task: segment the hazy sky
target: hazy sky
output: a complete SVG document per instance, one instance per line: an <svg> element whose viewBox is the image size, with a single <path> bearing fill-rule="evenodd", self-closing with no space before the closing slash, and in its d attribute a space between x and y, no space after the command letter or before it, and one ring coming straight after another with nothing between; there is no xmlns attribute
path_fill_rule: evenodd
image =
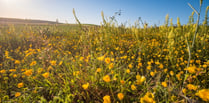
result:
<svg viewBox="0 0 209 103"><path fill-rule="evenodd" d="M150 25L156 24L158 25L164 23L166 14L169 14L169 18L173 18L174 25L176 22L176 18L179 17L182 24L186 24L188 21L188 19L191 14L193 10L189 7L187 3L189 3L199 10L199 0L0 0L0 17L5 17L34 19L38 19L54 21L57 19L61 22L75 23L72 11L74 7L76 12L76 13L81 23L98 24L102 23L101 12L102 10L107 18L114 15L114 13L121 9L123 15L116 17L119 23L123 23L127 21L128 23L132 24L140 17ZM201 21L203 21L206 7L209 6L209 0L203 0L203 5L201 15Z"/></svg>

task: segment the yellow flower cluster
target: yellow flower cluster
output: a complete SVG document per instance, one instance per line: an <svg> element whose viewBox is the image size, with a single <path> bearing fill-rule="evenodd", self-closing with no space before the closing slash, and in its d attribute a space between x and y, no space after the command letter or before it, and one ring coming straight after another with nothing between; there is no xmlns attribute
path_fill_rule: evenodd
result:
<svg viewBox="0 0 209 103"><path fill-rule="evenodd" d="M28 70L27 70L23 73L27 76L31 76L33 71L34 70L30 69Z"/></svg>
<svg viewBox="0 0 209 103"><path fill-rule="evenodd" d="M18 83L17 87L20 88L24 86L24 83Z"/></svg>
<svg viewBox="0 0 209 103"><path fill-rule="evenodd" d="M104 81L106 82L110 82L111 80L109 75L105 75L103 78Z"/></svg>
<svg viewBox="0 0 209 103"><path fill-rule="evenodd" d="M103 97L103 103L111 103L111 100L109 95L107 95Z"/></svg>
<svg viewBox="0 0 209 103"><path fill-rule="evenodd" d="M45 72L47 73L43 73L42 75L44 78L48 78L49 74L49 72Z"/></svg>
<svg viewBox="0 0 209 103"><path fill-rule="evenodd" d="M144 97L140 98L140 102L143 103L156 103L154 99L154 96L151 92L147 92Z"/></svg>
<svg viewBox="0 0 209 103"><path fill-rule="evenodd" d="M84 90L87 90L88 86L89 88L89 83L85 83L87 84L83 84L82 87Z"/></svg>
<svg viewBox="0 0 209 103"><path fill-rule="evenodd" d="M187 84L187 88L190 90L197 90L197 86L196 86L192 84Z"/></svg>
<svg viewBox="0 0 209 103"><path fill-rule="evenodd" d="M137 85L141 85L146 79L145 77L140 75L136 75L136 83Z"/></svg>
<svg viewBox="0 0 209 103"><path fill-rule="evenodd" d="M209 102L209 89L201 89L203 90L199 90L196 94L198 96L204 101Z"/></svg>

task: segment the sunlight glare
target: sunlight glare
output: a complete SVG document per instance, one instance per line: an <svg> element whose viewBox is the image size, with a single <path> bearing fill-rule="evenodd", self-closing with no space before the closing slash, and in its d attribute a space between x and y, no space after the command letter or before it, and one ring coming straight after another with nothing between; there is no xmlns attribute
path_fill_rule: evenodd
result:
<svg viewBox="0 0 209 103"><path fill-rule="evenodd" d="M19 1L17 0L1 0L4 2L8 4L18 3L17 2Z"/></svg>

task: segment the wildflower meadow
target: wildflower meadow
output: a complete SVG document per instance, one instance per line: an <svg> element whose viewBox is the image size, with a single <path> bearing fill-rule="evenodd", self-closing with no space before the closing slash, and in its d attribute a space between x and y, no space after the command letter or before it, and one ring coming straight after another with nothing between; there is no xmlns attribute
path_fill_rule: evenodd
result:
<svg viewBox="0 0 209 103"><path fill-rule="evenodd" d="M43 25L0 25L0 103L65 103L155 103L205 103L209 102L209 29L207 15L203 23L197 23L193 16L197 12L193 12L189 18L188 24L181 25L178 17L177 23L173 23L168 14L165 19L166 24L158 27L146 25L142 26L132 25L134 26L119 25L115 22L105 18L102 11L103 24L99 25L89 25L81 24L73 11L75 17L78 22L78 25L65 24ZM206 15L209 9L207 6Z"/></svg>

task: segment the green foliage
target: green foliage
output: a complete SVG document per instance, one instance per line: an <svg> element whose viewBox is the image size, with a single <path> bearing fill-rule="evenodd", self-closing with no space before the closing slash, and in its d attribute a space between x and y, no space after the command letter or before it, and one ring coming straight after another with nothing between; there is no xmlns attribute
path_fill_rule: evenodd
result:
<svg viewBox="0 0 209 103"><path fill-rule="evenodd" d="M201 96L209 87L209 59L209 29L208 25L199 25L191 23L182 26L178 18L177 27L173 25L172 20L170 20L170 26L168 26L169 17L167 16L165 25L158 27L147 27L141 28L137 26L127 27L124 25L119 26L115 23L104 19L104 14L102 13L104 24L100 26L88 25L80 25L83 29L81 30L78 25L44 25L40 26L30 25L21 25L1 26L0 33L0 102L35 102L48 103L94 102L108 102L109 100L113 102L143 102L147 101L156 102L188 102L195 101L204 102L208 99ZM190 48L197 25L199 27L196 38L195 46L190 53ZM191 57L188 63L189 54Z"/></svg>

